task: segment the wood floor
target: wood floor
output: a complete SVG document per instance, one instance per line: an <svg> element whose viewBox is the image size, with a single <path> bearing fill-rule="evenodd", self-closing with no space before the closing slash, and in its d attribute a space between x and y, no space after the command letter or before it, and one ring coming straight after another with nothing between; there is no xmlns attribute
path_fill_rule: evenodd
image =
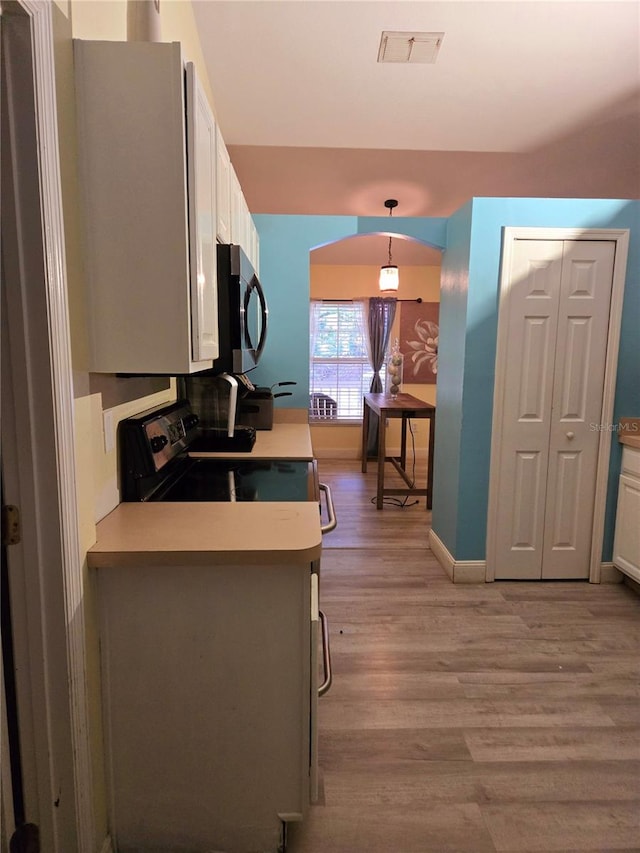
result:
<svg viewBox="0 0 640 853"><path fill-rule="evenodd" d="M595 585L573 582L499 582L483 585L453 585L427 549L429 514L423 505L377 509L369 502L375 491L375 465L363 476L357 463L320 461L320 478L333 488L339 527L326 538L321 577L321 604L330 622L334 680L330 692L320 700L320 756L323 798L303 824L290 826L288 853L426 853L502 851L580 851L640 851L640 597L626 585Z"/></svg>

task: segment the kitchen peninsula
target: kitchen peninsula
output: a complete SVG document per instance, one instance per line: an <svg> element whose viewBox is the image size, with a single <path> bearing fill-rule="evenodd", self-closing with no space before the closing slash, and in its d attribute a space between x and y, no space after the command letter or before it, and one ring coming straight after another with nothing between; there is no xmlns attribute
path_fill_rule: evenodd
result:
<svg viewBox="0 0 640 853"><path fill-rule="evenodd" d="M238 853L249 849L276 852L283 843L287 822L304 819L315 786L316 752L314 736L317 690L318 567L321 551L320 511L317 501L124 502L98 524L97 541L88 555L89 566L97 572L111 829L116 849L168 853L177 849L212 849ZM308 425L282 424L258 435L251 459L312 459Z"/></svg>

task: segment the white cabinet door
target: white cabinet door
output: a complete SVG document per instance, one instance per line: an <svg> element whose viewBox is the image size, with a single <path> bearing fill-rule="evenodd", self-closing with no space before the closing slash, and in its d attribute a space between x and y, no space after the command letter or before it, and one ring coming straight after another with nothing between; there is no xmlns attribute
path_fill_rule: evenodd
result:
<svg viewBox="0 0 640 853"><path fill-rule="evenodd" d="M83 246L88 299L89 367L90 372L160 374L190 373L212 367L216 325L210 252L206 245L213 227L205 221L213 203L206 149L212 144L200 99L196 116L199 196L196 220L200 228L201 274L209 277L192 300L190 245L193 216L189 210L188 170L195 164L187 164L185 69L179 43L160 43L74 40L79 176L82 206ZM198 348L192 348L192 312L198 324Z"/></svg>
<svg viewBox="0 0 640 853"><path fill-rule="evenodd" d="M309 806L311 670L310 565L242 565L109 567L98 574L107 768L115 849L158 851L182 850L205 851L271 851L281 850L281 820L301 820Z"/></svg>
<svg viewBox="0 0 640 853"><path fill-rule="evenodd" d="M249 239L251 250L251 257L252 263L257 274L259 275L260 270L259 255L259 238L256 226L250 215L249 216L250 235Z"/></svg>
<svg viewBox="0 0 640 853"><path fill-rule="evenodd" d="M216 151L216 173L217 207L216 225L218 241L222 243L231 243L231 164L228 152L219 128L217 128Z"/></svg>
<svg viewBox="0 0 640 853"><path fill-rule="evenodd" d="M218 333L217 272L215 225L216 221L216 125L206 96L197 78L193 63L189 62L185 65L187 96L187 140L190 196L189 201L192 344L194 362L217 358L219 354Z"/></svg>
<svg viewBox="0 0 640 853"><path fill-rule="evenodd" d="M230 174L231 198L231 227L230 242L244 247L244 235L243 206L244 200L242 190L237 175L231 165Z"/></svg>
<svg viewBox="0 0 640 853"><path fill-rule="evenodd" d="M620 477L614 541L613 564L640 583L640 451L626 446L623 450L622 473Z"/></svg>
<svg viewBox="0 0 640 853"><path fill-rule="evenodd" d="M496 385L503 402L499 423L493 426L501 431L500 451L493 463L497 465L497 509L492 522L495 535L495 551L490 555L497 579L588 578L599 435L592 425L600 421L615 243L602 241L517 240L513 252L508 294L500 308L500 324L506 340Z"/></svg>
<svg viewBox="0 0 640 853"><path fill-rule="evenodd" d="M240 246L251 261L250 221L251 219L248 207L239 181L232 166L231 168L231 201L232 219L231 242Z"/></svg>
<svg viewBox="0 0 640 853"><path fill-rule="evenodd" d="M626 475L621 475L619 489L613 560L614 564L640 583L640 480Z"/></svg>

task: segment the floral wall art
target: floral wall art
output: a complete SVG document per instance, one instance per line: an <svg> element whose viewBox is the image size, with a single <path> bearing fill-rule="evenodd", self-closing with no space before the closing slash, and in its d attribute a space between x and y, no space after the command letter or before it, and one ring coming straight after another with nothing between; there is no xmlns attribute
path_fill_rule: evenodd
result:
<svg viewBox="0 0 640 853"><path fill-rule="evenodd" d="M435 384L437 380L439 325L439 302L415 302L402 302L400 314L400 350L404 356L403 382L411 384Z"/></svg>

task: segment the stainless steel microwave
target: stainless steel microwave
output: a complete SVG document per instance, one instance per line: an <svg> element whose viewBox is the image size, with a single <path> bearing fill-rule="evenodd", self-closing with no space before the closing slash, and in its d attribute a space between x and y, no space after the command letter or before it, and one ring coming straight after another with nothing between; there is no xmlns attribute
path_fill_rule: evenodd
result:
<svg viewBox="0 0 640 853"><path fill-rule="evenodd" d="M265 346L268 324L268 309L265 294L252 264L240 246L235 244L219 244L217 249L218 320L219 324L219 357L214 361L212 370L216 373L226 372L236 374L245 373L257 366Z"/></svg>

